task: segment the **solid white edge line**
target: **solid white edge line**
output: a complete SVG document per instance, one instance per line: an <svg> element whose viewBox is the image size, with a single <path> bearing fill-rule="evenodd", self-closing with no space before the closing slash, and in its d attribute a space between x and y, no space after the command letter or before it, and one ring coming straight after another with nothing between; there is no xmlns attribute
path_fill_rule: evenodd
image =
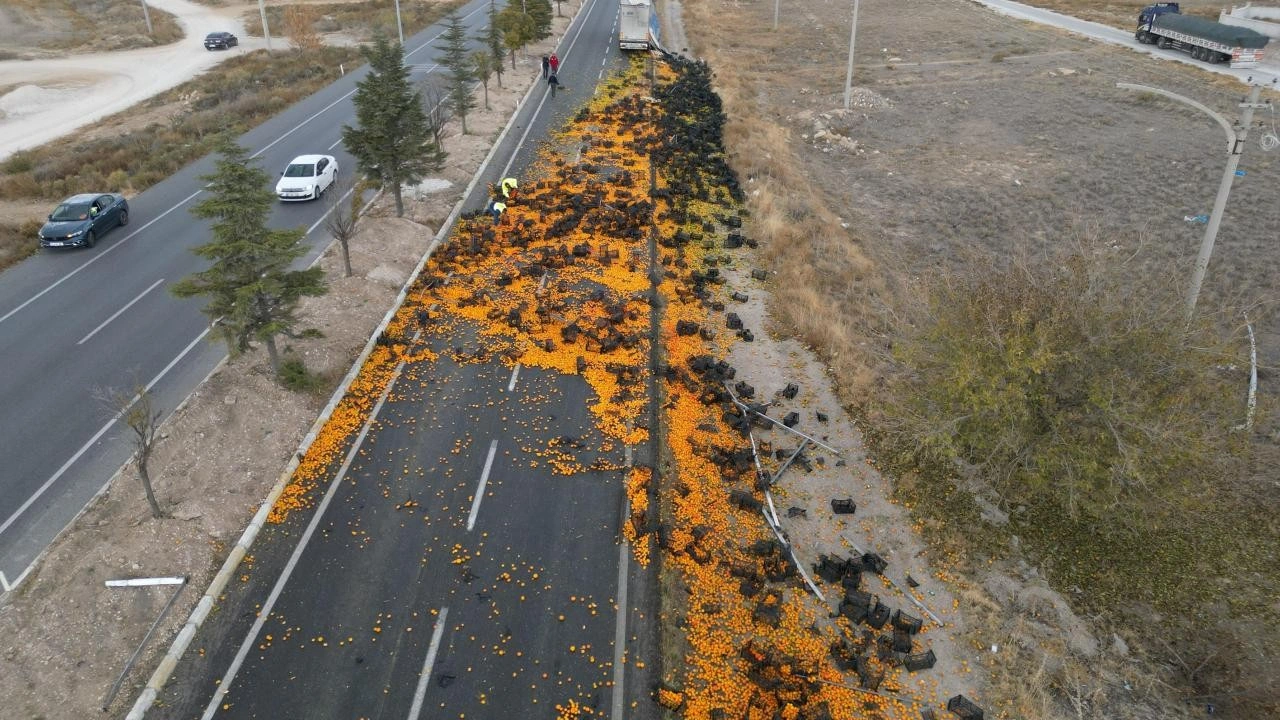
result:
<svg viewBox="0 0 1280 720"><path fill-rule="evenodd" d="M624 662L625 654L629 570L629 545L620 527L617 612L615 623L613 678L611 705L611 720L624 720L624 707L625 699L623 690L625 670ZM632 447L628 444L624 449L624 467L630 469L633 465ZM622 513L622 522L627 522L629 517L629 498L625 493L625 476Z"/></svg>
<svg viewBox="0 0 1280 720"><path fill-rule="evenodd" d="M202 720L209 720L217 713L222 699L228 691L256 638L260 632L310 540L321 521L328 506L345 477L402 370L404 362L400 361L348 453L343 463L318 506L316 511L266 601L258 612L254 623L202 715Z"/></svg>
<svg viewBox="0 0 1280 720"><path fill-rule="evenodd" d="M516 144L516 149L512 153L508 161L500 173L500 177L506 177L515 161L519 150L524 144L533 127L534 123L531 119ZM572 18L571 23L581 18L578 28L568 46L564 51L561 66L567 61L571 52L587 22L586 17L582 15L580 6L579 13ZM544 90L542 97L533 113L534 119L540 113L549 96L549 91ZM536 79L530 86L530 93L540 85ZM495 143L494 148L499 143Z"/></svg>
<svg viewBox="0 0 1280 720"><path fill-rule="evenodd" d="M92 337L114 320L143 298L147 294L156 287L165 281L163 277L155 282L95 328L75 344L81 345Z"/></svg>
<svg viewBox="0 0 1280 720"><path fill-rule="evenodd" d="M445 626L448 611L448 607L442 607L436 621L432 636L422 670L414 693L413 700L407 720L418 720L424 703L426 691L440 644Z"/></svg>
<svg viewBox="0 0 1280 720"><path fill-rule="evenodd" d="M626 619L627 613L629 545L624 539L619 546L618 586L619 591L614 640L614 658L611 715L612 720L625 720L624 708L625 700L623 689L625 667L624 663L626 634Z"/></svg>
<svg viewBox="0 0 1280 720"><path fill-rule="evenodd" d="M170 208L138 228L114 245L106 248L57 280L38 293L0 317L0 324L93 263L112 252L156 222L197 196L203 189L194 192Z"/></svg>
<svg viewBox="0 0 1280 720"><path fill-rule="evenodd" d="M521 363L517 363L513 369L507 388L507 392L512 392L516 384L521 367Z"/></svg>
<svg viewBox="0 0 1280 720"><path fill-rule="evenodd" d="M4 571L0 571L0 589L7 593L12 589L6 578L3 572Z"/></svg>
<svg viewBox="0 0 1280 720"><path fill-rule="evenodd" d="M33 494L0 526L0 535L4 532L32 505L86 452L119 420L127 410L129 406L119 411L106 423ZM144 391L148 391L157 383L210 332L211 328L207 327L177 356L144 387ZM27 569L14 585L15 587L31 568L30 564ZM128 405L135 403L139 396L135 395Z"/></svg>
<svg viewBox="0 0 1280 720"><path fill-rule="evenodd" d="M486 460L473 501L467 524L467 531L469 532L473 530L483 496L496 453L497 441L495 438L491 442Z"/></svg>

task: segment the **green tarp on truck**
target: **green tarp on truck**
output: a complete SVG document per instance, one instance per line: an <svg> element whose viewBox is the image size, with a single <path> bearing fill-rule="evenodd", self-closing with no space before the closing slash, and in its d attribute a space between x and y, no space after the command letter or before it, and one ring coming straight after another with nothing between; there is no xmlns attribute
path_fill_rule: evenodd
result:
<svg viewBox="0 0 1280 720"><path fill-rule="evenodd" d="M1227 25L1201 18L1175 13L1164 13L1157 16L1152 23L1154 28L1162 28L1202 38L1234 47L1257 49L1263 48L1270 39L1267 35L1245 28Z"/></svg>

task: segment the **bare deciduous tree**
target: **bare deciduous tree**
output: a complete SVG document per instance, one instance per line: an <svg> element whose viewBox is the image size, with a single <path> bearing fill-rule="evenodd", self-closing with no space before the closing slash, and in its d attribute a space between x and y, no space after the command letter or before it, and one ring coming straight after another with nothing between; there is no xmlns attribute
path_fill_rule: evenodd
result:
<svg viewBox="0 0 1280 720"><path fill-rule="evenodd" d="M421 90L424 108L427 118L427 124L434 141L439 147L442 143L444 130L447 124L453 118L451 108L446 100L446 91L442 86L429 79L423 83Z"/></svg>
<svg viewBox="0 0 1280 720"><path fill-rule="evenodd" d="M95 393L96 398L128 428L134 453L133 460L153 518L167 517L156 498L149 471L149 461L155 446L160 425L161 411L155 407L150 391L140 383L136 383L132 391L107 390Z"/></svg>
<svg viewBox="0 0 1280 720"><path fill-rule="evenodd" d="M315 29L315 23L318 18L317 10L312 6L296 4L287 6L284 11L284 31L294 48L300 50L306 50L317 49L323 45L321 37Z"/></svg>
<svg viewBox="0 0 1280 720"><path fill-rule="evenodd" d="M350 259L349 242L358 234L361 217L362 197L363 184L357 184L351 193L350 202L344 202L346 189L331 194L331 209L325 220L325 227L340 246L344 267L345 277L351 277L353 273Z"/></svg>

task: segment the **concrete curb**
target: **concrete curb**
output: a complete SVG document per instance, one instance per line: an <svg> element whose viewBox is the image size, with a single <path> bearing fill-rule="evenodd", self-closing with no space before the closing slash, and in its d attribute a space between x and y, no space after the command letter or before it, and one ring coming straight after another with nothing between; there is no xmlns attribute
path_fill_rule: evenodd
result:
<svg viewBox="0 0 1280 720"><path fill-rule="evenodd" d="M489 151L426 251L399 292L392 306L370 336L364 348L293 455L289 463L241 536L151 676L125 720L142 720L175 670L178 662L213 608L216 598L222 594L266 521L267 516L291 479L300 461L349 389L375 347L377 340L398 312L409 292L434 252L443 242L461 214L466 199L476 187L512 127L515 116L527 103L540 84L535 78L522 99L518 101L508 122L494 141Z"/></svg>

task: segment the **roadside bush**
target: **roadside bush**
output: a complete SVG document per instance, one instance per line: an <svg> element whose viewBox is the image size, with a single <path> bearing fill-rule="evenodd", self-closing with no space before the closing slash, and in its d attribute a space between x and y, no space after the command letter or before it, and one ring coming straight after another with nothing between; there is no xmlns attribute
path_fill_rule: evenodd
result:
<svg viewBox="0 0 1280 720"><path fill-rule="evenodd" d="M312 32L347 32L362 40L369 40L377 29L394 38L397 28L395 0L366 0L360 3L340 3L307 5L305 23ZM400 17L406 37L432 24L463 4L460 0L450 0L440 4L400 0ZM294 5L276 5L266 7L269 27L290 28L290 22L287 17ZM262 29L259 13L256 9L244 13L243 20L247 35L261 36ZM293 31L302 30L296 18L292 23ZM286 36L293 37L287 28Z"/></svg>
<svg viewBox="0 0 1280 720"><path fill-rule="evenodd" d="M282 386L291 391L298 392L307 392L315 390L321 387L323 380L320 376L312 373L307 369L303 361L295 355L289 355L282 359L279 378Z"/></svg>
<svg viewBox="0 0 1280 720"><path fill-rule="evenodd" d="M37 218L31 218L18 222L0 222L0 271L36 253L39 249L36 236L44 220Z"/></svg>

